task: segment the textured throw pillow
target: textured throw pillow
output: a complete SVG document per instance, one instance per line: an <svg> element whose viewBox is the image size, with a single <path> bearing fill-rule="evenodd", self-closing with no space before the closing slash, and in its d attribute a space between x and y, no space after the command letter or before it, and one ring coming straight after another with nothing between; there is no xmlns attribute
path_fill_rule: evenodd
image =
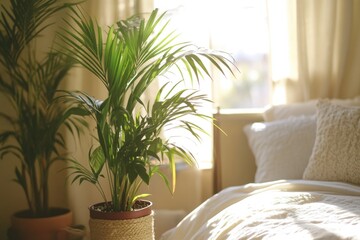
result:
<svg viewBox="0 0 360 240"><path fill-rule="evenodd" d="M360 184L360 108L358 107L344 106L335 104L328 101L319 101L317 108L317 133L313 150L307 168L305 169L303 178L311 180L341 181L356 184Z"/></svg>
<svg viewBox="0 0 360 240"><path fill-rule="evenodd" d="M309 158L311 154L316 134L316 120L315 116L301 116L283 120L270 122L254 123L244 127L244 131L247 137L249 145L255 157L257 168L255 178L255 182L263 182L284 179L302 179L303 173L308 163Z"/></svg>

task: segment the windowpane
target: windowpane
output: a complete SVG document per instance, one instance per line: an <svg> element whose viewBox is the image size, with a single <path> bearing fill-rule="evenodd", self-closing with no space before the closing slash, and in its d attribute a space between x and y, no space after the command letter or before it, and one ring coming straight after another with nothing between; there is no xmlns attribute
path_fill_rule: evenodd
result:
<svg viewBox="0 0 360 240"><path fill-rule="evenodd" d="M214 101L215 107L228 108L257 108L266 106L270 101L270 88L268 68L268 54L269 50L267 22L266 0L189 0L176 0L172 1L164 0L156 0L154 5L162 10L167 10L171 19L172 24L174 24L185 40L190 40L198 45L230 53L236 62L236 65L239 70L235 77L228 75L225 77L214 70L214 81L212 87L204 86L208 90Z"/></svg>
<svg viewBox="0 0 360 240"><path fill-rule="evenodd" d="M233 78L230 73L225 76L215 70L212 75L214 81L206 80L201 82L200 89L211 97L215 104L205 106L200 110L211 116L214 108L230 109L247 108L260 108L266 106L269 102L268 57L268 38L266 10L266 0L154 0L155 6L162 11L167 11L167 17L171 18L172 29L176 29L183 41L190 41L201 47L205 47L230 53L236 62L236 66L239 70ZM210 136L202 136L203 141L199 143L189 142L189 134L183 132L165 131L165 135L192 152L198 161L200 168L207 168L212 166L212 125L208 122L195 122L201 125Z"/></svg>

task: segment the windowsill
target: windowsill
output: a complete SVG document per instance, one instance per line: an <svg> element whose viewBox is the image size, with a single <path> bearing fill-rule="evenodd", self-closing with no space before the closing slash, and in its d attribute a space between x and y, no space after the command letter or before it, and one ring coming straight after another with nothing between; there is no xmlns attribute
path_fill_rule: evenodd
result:
<svg viewBox="0 0 360 240"><path fill-rule="evenodd" d="M182 171L186 170L190 168L193 168L197 170L209 170L213 168L213 164L208 162L201 162L196 166L189 166L187 163L183 162L177 162L176 165L176 170L178 171ZM168 168L168 164L163 164L162 163L161 168Z"/></svg>
<svg viewBox="0 0 360 240"><path fill-rule="evenodd" d="M215 109L213 112L213 114L222 114L226 115L237 114L262 114L267 109L265 108L239 108L229 109L231 108L224 109L218 108L220 109Z"/></svg>

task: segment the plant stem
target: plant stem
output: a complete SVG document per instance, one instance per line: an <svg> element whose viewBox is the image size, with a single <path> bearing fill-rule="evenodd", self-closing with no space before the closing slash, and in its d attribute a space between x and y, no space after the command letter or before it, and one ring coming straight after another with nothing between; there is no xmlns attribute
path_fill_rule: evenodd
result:
<svg viewBox="0 0 360 240"><path fill-rule="evenodd" d="M48 175L49 172L46 166L46 162L50 161L48 160L43 160L45 161L44 164L42 171L43 175L42 193L43 199L43 205L42 203L43 210L43 214L47 215L49 206L49 201L48 203L49 197L49 192Z"/></svg>

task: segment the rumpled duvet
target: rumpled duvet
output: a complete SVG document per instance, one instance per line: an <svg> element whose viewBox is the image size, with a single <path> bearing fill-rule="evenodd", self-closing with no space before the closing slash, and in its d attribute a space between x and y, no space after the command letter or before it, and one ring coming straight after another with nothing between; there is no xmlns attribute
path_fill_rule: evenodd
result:
<svg viewBox="0 0 360 240"><path fill-rule="evenodd" d="M310 181L306 180L281 180L265 183L257 183L228 188L211 197L188 215L174 228L163 234L161 240L222 239L229 239L233 240L244 239L327 239L360 239L360 187L342 182Z"/></svg>

